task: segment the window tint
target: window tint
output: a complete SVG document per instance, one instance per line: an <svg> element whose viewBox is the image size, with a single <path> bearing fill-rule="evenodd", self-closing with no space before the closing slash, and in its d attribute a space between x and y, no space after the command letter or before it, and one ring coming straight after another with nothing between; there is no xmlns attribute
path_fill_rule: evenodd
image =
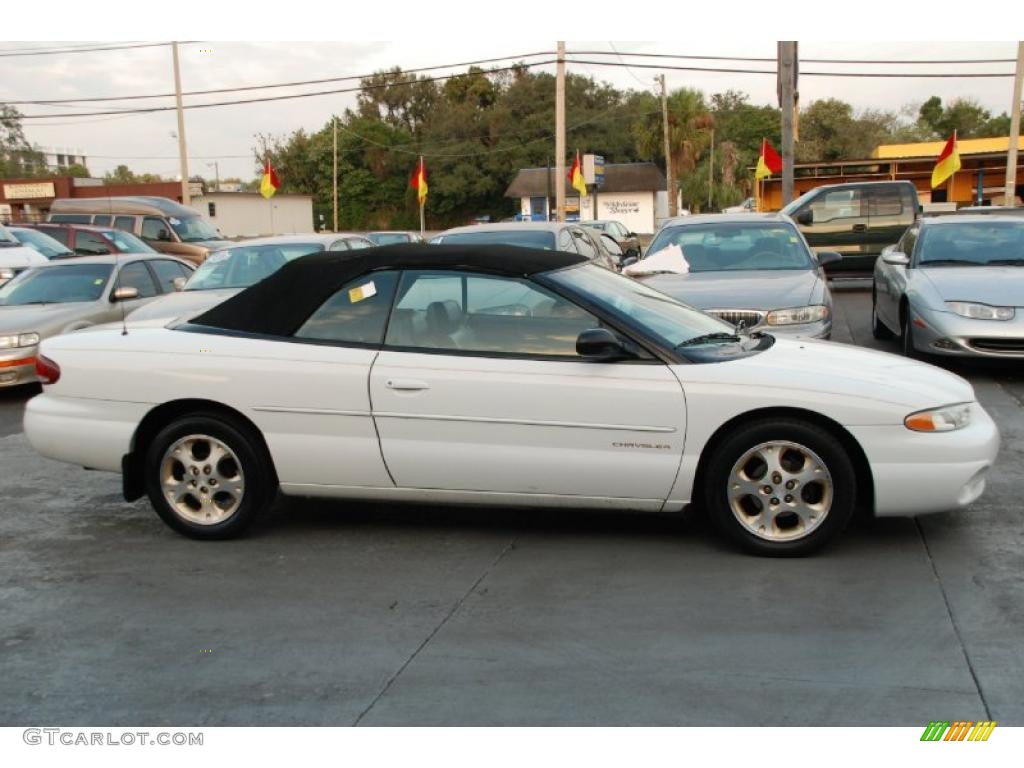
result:
<svg viewBox="0 0 1024 768"><path fill-rule="evenodd" d="M866 215L866 211L862 212L862 193L860 189L837 189L820 194L811 202L812 222L816 224L847 218L857 218Z"/></svg>
<svg viewBox="0 0 1024 768"><path fill-rule="evenodd" d="M329 250L334 251L344 251L349 249L346 240L342 239L343 240L337 240L330 244Z"/></svg>
<svg viewBox="0 0 1024 768"><path fill-rule="evenodd" d="M67 247L68 246L69 240L69 230L63 227L47 227L40 230L45 233Z"/></svg>
<svg viewBox="0 0 1024 768"><path fill-rule="evenodd" d="M111 215L97 215L93 217L93 224L99 226L109 226L111 222Z"/></svg>
<svg viewBox="0 0 1024 768"><path fill-rule="evenodd" d="M189 282L186 290L198 290L247 287L268 277L292 260L325 249L321 243L293 243L242 245L215 251L200 265Z"/></svg>
<svg viewBox="0 0 1024 768"><path fill-rule="evenodd" d="M871 190L870 198L872 202L871 216L887 216L900 215L903 211L903 196L900 189L888 187L879 187Z"/></svg>
<svg viewBox="0 0 1024 768"><path fill-rule="evenodd" d="M86 224L90 223L91 216L86 214L53 214L49 217L49 221L65 223L75 223Z"/></svg>
<svg viewBox="0 0 1024 768"><path fill-rule="evenodd" d="M149 262L156 274L158 282L163 292L168 293L175 291L173 282L176 278L183 277L187 278L191 273L184 266L173 261L162 259Z"/></svg>
<svg viewBox="0 0 1024 768"><path fill-rule="evenodd" d="M576 339L582 331L601 326L597 318L568 301L523 279L505 278L454 272L404 272L385 342L389 346L438 350L544 356L576 357Z"/></svg>
<svg viewBox="0 0 1024 768"><path fill-rule="evenodd" d="M141 262L134 262L124 266L120 271L116 287L133 287L138 290L139 298L148 298L157 295L158 291L145 264Z"/></svg>
<svg viewBox="0 0 1024 768"><path fill-rule="evenodd" d="M584 256L589 259L593 259L597 256L597 252L594 246L590 241L586 234L579 230L573 230L573 237L575 241L577 250Z"/></svg>
<svg viewBox="0 0 1024 768"><path fill-rule="evenodd" d="M317 310L294 335L296 338L351 343L380 344L383 340L385 328L398 276L398 272L382 271L363 276L346 284Z"/></svg>
<svg viewBox="0 0 1024 768"><path fill-rule="evenodd" d="M912 256L914 248L916 244L918 233L917 229L912 228L907 230L897 247L898 250L908 256Z"/></svg>
<svg viewBox="0 0 1024 768"><path fill-rule="evenodd" d="M141 237L145 239L150 240L159 240L161 232L165 232L169 235L168 225L163 219L156 217L145 217L143 221Z"/></svg>
<svg viewBox="0 0 1024 768"><path fill-rule="evenodd" d="M131 216L116 216L113 222L113 226L118 229L127 232L134 232L135 224L135 217Z"/></svg>
<svg viewBox="0 0 1024 768"><path fill-rule="evenodd" d="M95 233L81 230L76 232L75 243L75 252L82 255L98 255L110 253L111 249L109 245L102 237Z"/></svg>

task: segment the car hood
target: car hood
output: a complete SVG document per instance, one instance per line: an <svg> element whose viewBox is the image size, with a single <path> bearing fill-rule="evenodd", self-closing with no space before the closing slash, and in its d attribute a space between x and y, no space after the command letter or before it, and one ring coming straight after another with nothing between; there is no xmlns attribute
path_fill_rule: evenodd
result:
<svg viewBox="0 0 1024 768"><path fill-rule="evenodd" d="M1024 267L1003 266L969 267L936 266L915 268L909 272L919 274L933 286L943 301L958 300L976 302L997 306L1024 306Z"/></svg>
<svg viewBox="0 0 1024 768"><path fill-rule="evenodd" d="M130 323L160 319L170 320L179 317L186 319L210 308L241 291L241 289L215 289L211 290L179 291L159 298L132 312L126 320Z"/></svg>
<svg viewBox="0 0 1024 768"><path fill-rule="evenodd" d="M95 302L75 302L38 305L8 306L0 306L0 333L25 332L35 332L43 336L50 335L59 332L67 324L90 316L95 309Z"/></svg>
<svg viewBox="0 0 1024 768"><path fill-rule="evenodd" d="M639 278L646 284L698 309L751 309L768 310L806 305L821 299L814 299L816 286L821 282L817 272L812 270L757 270L745 271L694 272L685 274L662 274Z"/></svg>
<svg viewBox="0 0 1024 768"><path fill-rule="evenodd" d="M33 248L22 245L17 246L6 246L0 247L0 267L14 268L18 269L47 263L47 258Z"/></svg>
<svg viewBox="0 0 1024 768"><path fill-rule="evenodd" d="M685 388L688 378L708 385L753 387L765 391L772 389L783 391L788 395L799 393L799 399L812 409L821 401L835 397L863 399L865 407L873 400L876 405L887 404L902 408L904 412L975 400L973 388L965 379L935 366L888 353L834 342L777 338L772 347L758 354L725 363L682 366L676 369Z"/></svg>

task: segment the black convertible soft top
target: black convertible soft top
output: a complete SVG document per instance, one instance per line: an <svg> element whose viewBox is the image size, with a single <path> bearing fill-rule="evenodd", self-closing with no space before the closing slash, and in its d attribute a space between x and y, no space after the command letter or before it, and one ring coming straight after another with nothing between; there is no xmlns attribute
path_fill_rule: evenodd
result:
<svg viewBox="0 0 1024 768"><path fill-rule="evenodd" d="M191 324L250 333L287 336L295 332L309 316L346 283L369 272L390 269L445 269L524 277L584 262L586 258L578 254L502 245L445 245L398 244L355 251L314 253L294 260L270 276L191 320Z"/></svg>

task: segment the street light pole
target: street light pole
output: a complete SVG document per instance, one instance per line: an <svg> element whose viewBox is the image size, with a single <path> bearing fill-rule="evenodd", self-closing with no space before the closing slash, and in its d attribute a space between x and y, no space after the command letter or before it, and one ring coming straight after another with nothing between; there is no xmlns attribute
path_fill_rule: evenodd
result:
<svg viewBox="0 0 1024 768"><path fill-rule="evenodd" d="M1004 205L1011 206L1015 205L1016 191L1016 176L1021 114L1022 86L1024 79L1024 41L1019 41L1013 92L1009 146L1004 194Z"/></svg>
<svg viewBox="0 0 1024 768"><path fill-rule="evenodd" d="M565 42L560 40L557 44L556 90L556 143L555 152L556 176L555 180L556 204L556 220L564 223L566 214L565 169L566 138L565 131Z"/></svg>

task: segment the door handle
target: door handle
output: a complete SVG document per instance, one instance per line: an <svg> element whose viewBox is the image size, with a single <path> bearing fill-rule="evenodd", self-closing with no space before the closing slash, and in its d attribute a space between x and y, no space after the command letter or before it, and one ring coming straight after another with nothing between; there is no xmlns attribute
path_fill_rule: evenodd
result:
<svg viewBox="0 0 1024 768"><path fill-rule="evenodd" d="M854 224L852 228L854 232L861 232L866 231L868 225L864 224Z"/></svg>
<svg viewBox="0 0 1024 768"><path fill-rule="evenodd" d="M423 381L410 379L388 379L385 383L387 388L400 391L420 391L430 389L429 384Z"/></svg>

